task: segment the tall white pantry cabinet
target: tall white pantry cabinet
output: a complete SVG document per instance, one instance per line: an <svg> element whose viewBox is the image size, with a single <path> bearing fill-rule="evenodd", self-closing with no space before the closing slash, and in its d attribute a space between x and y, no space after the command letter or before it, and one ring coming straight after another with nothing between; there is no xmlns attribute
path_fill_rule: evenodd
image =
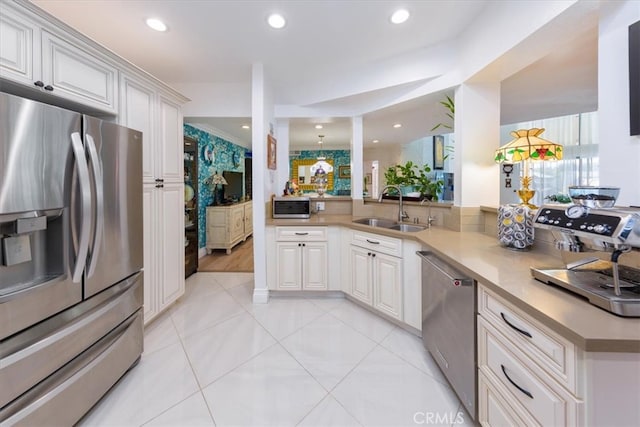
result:
<svg viewBox="0 0 640 427"><path fill-rule="evenodd" d="M3 1L0 10L0 90L6 91L97 116L143 132L143 207L144 229L144 322L148 323L184 293L184 249L181 243L184 239L183 132L183 119L181 106L189 100L174 90L25 0Z"/></svg>

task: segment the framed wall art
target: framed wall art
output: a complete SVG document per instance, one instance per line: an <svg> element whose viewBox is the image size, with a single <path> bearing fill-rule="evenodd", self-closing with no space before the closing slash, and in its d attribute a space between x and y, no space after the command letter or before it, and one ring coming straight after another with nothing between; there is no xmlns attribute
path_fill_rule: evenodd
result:
<svg viewBox="0 0 640 427"><path fill-rule="evenodd" d="M444 151L444 135L433 135L433 169L438 170L444 169L444 162L445 158Z"/></svg>
<svg viewBox="0 0 640 427"><path fill-rule="evenodd" d="M277 140L271 135L267 135L267 168L273 170L277 169L277 159L276 155L277 149Z"/></svg>
<svg viewBox="0 0 640 427"><path fill-rule="evenodd" d="M338 178L350 178L351 176L351 170L349 165L341 165L343 166L338 166Z"/></svg>

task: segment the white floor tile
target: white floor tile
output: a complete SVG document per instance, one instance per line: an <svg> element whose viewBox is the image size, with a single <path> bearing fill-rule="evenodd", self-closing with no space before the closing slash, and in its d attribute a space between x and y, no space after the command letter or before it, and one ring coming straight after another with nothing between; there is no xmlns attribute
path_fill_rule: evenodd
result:
<svg viewBox="0 0 640 427"><path fill-rule="evenodd" d="M249 314L245 313L222 322L184 339L184 346L199 383L201 387L205 387L215 380L271 346L276 342L270 334Z"/></svg>
<svg viewBox="0 0 640 427"><path fill-rule="evenodd" d="M218 273L213 273L218 283L226 289L230 289L239 285L250 283L253 285L254 281L254 273L227 272L220 272Z"/></svg>
<svg viewBox="0 0 640 427"><path fill-rule="evenodd" d="M252 426L261 425L294 426L326 396L326 391L279 345L275 345L204 389L203 393L217 425L226 426Z"/></svg>
<svg viewBox="0 0 640 427"><path fill-rule="evenodd" d="M152 419L196 392L199 388L181 344L177 343L148 355L144 355L140 361L97 405L82 421L81 425L88 426L126 426L133 425L138 426Z"/></svg>
<svg viewBox="0 0 640 427"><path fill-rule="evenodd" d="M317 298L308 298L307 300L322 309L326 311L330 311L342 305L347 304L351 304L346 298L342 297L333 297L323 298L319 297Z"/></svg>
<svg viewBox="0 0 640 427"><path fill-rule="evenodd" d="M177 427L175 426L185 427L215 426L215 425L201 392L199 391L190 397L174 406L159 416L144 425L146 427Z"/></svg>
<svg viewBox="0 0 640 427"><path fill-rule="evenodd" d="M170 313L180 337L185 337L203 330L220 322L228 319L239 314L245 313L245 310L225 291L214 293L201 296L197 301L186 303L177 303Z"/></svg>
<svg viewBox="0 0 640 427"><path fill-rule="evenodd" d="M281 339L296 331L318 317L325 313L325 312L313 304L303 299L290 299L286 298L278 299L273 298L266 304L255 304L249 309L258 322L263 326L277 339Z"/></svg>
<svg viewBox="0 0 640 427"><path fill-rule="evenodd" d="M297 427L352 427L361 426L333 397L329 395L309 413Z"/></svg>
<svg viewBox="0 0 640 427"><path fill-rule="evenodd" d="M240 304L248 310L250 310L253 305L254 282L249 282L234 287L227 290L228 293Z"/></svg>
<svg viewBox="0 0 640 427"><path fill-rule="evenodd" d="M180 299L181 303L195 301L201 296L222 291L224 288L216 279L216 273L206 272L197 272L185 280L185 294Z"/></svg>
<svg viewBox="0 0 640 427"><path fill-rule="evenodd" d="M352 415L363 425L414 426L423 414L430 413L440 414L441 418L455 416L460 403L451 390L382 347L376 347L331 393L345 408Z"/></svg>
<svg viewBox="0 0 640 427"><path fill-rule="evenodd" d="M397 327L382 341L381 345L422 371L431 376L442 384L449 385L446 379L428 351L424 347L422 339L398 327Z"/></svg>
<svg viewBox="0 0 640 427"><path fill-rule="evenodd" d="M167 312L162 314L144 329L144 354L146 355L180 341L179 337L175 328L169 312Z"/></svg>
<svg viewBox="0 0 640 427"><path fill-rule="evenodd" d="M375 347L376 343L352 329L339 320L329 314L325 314L283 340L281 344L328 390L332 389Z"/></svg>
<svg viewBox="0 0 640 427"><path fill-rule="evenodd" d="M358 306L348 300L346 304L342 304L336 308L330 311L330 313L354 329L379 343L396 327L391 323L375 314Z"/></svg>

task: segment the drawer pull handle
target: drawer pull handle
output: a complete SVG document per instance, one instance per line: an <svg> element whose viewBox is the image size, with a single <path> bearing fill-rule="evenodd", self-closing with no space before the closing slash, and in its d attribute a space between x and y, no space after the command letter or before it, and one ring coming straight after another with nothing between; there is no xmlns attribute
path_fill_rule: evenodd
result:
<svg viewBox="0 0 640 427"><path fill-rule="evenodd" d="M532 338L532 335L528 332L517 327L508 321L506 317L502 311L500 314L505 323L506 323L512 328L522 334L530 338Z"/></svg>
<svg viewBox="0 0 640 427"><path fill-rule="evenodd" d="M369 239L366 239L367 242L371 244L380 244L380 242L378 241L373 241Z"/></svg>
<svg viewBox="0 0 640 427"><path fill-rule="evenodd" d="M501 368L504 375L512 385L516 387L517 389L530 398L534 399L533 398L532 394L528 391L521 387L511 379L508 375L506 371L506 368L501 363Z"/></svg>
<svg viewBox="0 0 640 427"><path fill-rule="evenodd" d="M307 235L310 233L306 232L295 232L295 234L301 236Z"/></svg>

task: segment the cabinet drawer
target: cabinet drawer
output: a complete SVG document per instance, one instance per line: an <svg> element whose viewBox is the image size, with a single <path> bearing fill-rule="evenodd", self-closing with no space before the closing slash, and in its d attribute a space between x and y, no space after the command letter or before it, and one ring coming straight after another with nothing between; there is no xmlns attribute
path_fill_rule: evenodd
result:
<svg viewBox="0 0 640 427"><path fill-rule="evenodd" d="M577 367L577 357L575 345L514 308L508 303L481 286L480 285L478 299L478 312L527 354L544 370L573 393L579 396L576 371Z"/></svg>
<svg viewBox="0 0 640 427"><path fill-rule="evenodd" d="M393 256L400 257L402 256L402 240L395 238L359 231L351 230L351 244L359 246L368 249L375 250L376 252L383 253Z"/></svg>
<svg viewBox="0 0 640 427"><path fill-rule="evenodd" d="M300 227L292 226L290 227L276 227L276 241L327 241L327 227Z"/></svg>
<svg viewBox="0 0 640 427"><path fill-rule="evenodd" d="M494 426L498 427L513 426L530 426L539 424L524 410L521 405L512 399L508 401L503 395L504 392L498 383L489 379L484 371L480 370L478 374L478 422L483 426Z"/></svg>
<svg viewBox="0 0 640 427"><path fill-rule="evenodd" d="M483 318L478 317L478 363L479 369L487 374L489 378L494 378L508 393L504 396L509 400L515 399L535 418L537 422L544 426L577 425L577 418L579 402L568 392L549 377L546 373L542 371L526 357L516 356L517 351L513 352L508 349L514 347L504 337Z"/></svg>

